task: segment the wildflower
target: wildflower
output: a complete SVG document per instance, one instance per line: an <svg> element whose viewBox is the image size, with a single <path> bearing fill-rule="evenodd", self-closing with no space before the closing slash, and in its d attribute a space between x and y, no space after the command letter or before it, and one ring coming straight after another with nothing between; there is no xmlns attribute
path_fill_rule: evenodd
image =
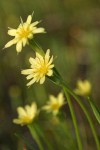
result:
<svg viewBox="0 0 100 150"><path fill-rule="evenodd" d="M17 29L9 28L8 33L10 36L14 36L14 39L13 39L6 44L4 48L7 48L15 44L16 44L16 50L18 53L21 52L23 46L24 47L27 43L28 45L28 40L33 38L34 34L43 33L45 33L45 29L40 27L41 28L37 28L36 26L39 22L40 21L36 21L32 23L31 24L32 19L32 15L29 15L27 18L26 22L23 22L22 18L21 21L21 22Z"/></svg>
<svg viewBox="0 0 100 150"><path fill-rule="evenodd" d="M81 81L83 80L78 80L77 85L77 87L74 91L75 93L79 95L84 96L89 94L91 90L91 83L87 80Z"/></svg>
<svg viewBox="0 0 100 150"><path fill-rule="evenodd" d="M37 114L37 107L36 103L32 103L31 106L27 105L26 104L25 108L21 107L18 107L17 110L18 114L18 118L13 120L13 121L15 124L19 124L23 125L30 124L36 116Z"/></svg>
<svg viewBox="0 0 100 150"><path fill-rule="evenodd" d="M39 82L40 80L40 84L43 84L45 80L45 76L47 75L48 76L52 76L53 74L53 69L52 69L54 66L54 64L52 64L53 60L53 55L50 59L50 50L48 49L44 57L42 56L38 53L36 53L36 58L32 58L31 56L29 59L29 61L31 65L31 69L22 70L21 73L21 74L28 75L26 78L28 79L26 80L33 79L26 85L29 86L31 85L35 82Z"/></svg>
<svg viewBox="0 0 100 150"><path fill-rule="evenodd" d="M63 94L61 93L59 93L57 97L56 97L52 95L50 95L50 99L47 104L48 105L43 106L43 110L46 110L47 112L51 112L54 114L52 115L57 115L59 111L59 110L61 107L61 106L65 104Z"/></svg>

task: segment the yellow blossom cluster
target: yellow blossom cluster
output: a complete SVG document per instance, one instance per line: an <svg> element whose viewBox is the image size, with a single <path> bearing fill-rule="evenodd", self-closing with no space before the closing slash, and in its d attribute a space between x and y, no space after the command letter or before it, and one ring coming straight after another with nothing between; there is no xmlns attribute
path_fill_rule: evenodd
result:
<svg viewBox="0 0 100 150"><path fill-rule="evenodd" d="M33 121L39 113L39 109L38 111L37 106L35 102L30 105L32 106L26 105L25 108L21 107L18 107L17 110L18 114L18 118L13 120L13 121L15 124L26 125L32 123ZM48 105L43 106L41 110L44 110L48 112L51 112L54 116L58 114L59 112L59 110L62 106L63 105L65 104L64 99L63 93L59 93L57 97L56 97L52 95L51 94L50 99L47 104Z"/></svg>
<svg viewBox="0 0 100 150"><path fill-rule="evenodd" d="M32 79L31 80L27 85L28 86L32 85L35 82L40 82L40 84L43 84L45 80L45 77L48 76L52 76L53 74L53 68L54 66L53 61L53 57L54 56L50 57L50 50L48 49L45 55L44 56L44 57L38 53L36 53L36 58L34 58L30 57L29 59L30 65L31 63L30 69L23 70L22 69L21 74L27 75L27 80L28 80ZM14 36L14 39L13 39L6 44L4 48L7 48L13 45L14 44L16 44L16 49L18 53L21 52L22 48L23 47L30 42L28 41L33 38L34 34L41 33L45 33L45 29L41 27L39 28L38 29L36 25L40 22L38 21L36 21L32 23L31 24L32 20L32 15L29 15L27 18L26 22L23 22L22 18L21 21L21 22L17 29L9 28L8 33L10 36Z"/></svg>

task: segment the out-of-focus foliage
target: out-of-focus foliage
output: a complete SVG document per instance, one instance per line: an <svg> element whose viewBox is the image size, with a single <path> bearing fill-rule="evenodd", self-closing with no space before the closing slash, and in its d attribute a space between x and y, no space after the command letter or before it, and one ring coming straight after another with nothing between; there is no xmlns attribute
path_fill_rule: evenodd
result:
<svg viewBox="0 0 100 150"><path fill-rule="evenodd" d="M0 0L0 59L0 150L14 150L12 149L20 150L21 148L22 142L15 137L14 133L19 132L19 127L13 124L12 121L16 114L16 110L17 106L31 103L33 101L37 101L38 106L42 106L48 99L48 94L52 94L56 95L60 89L51 83L48 79L44 85L40 85L36 84L28 88L25 86L27 81L25 79L21 74L21 69L24 69L29 66L28 59L30 56L34 56L32 49L27 46L22 50L21 54L17 55L16 51L14 46L8 49L2 50L3 46L11 39L7 34L7 27L17 28L19 24L20 20L20 16L25 20L30 13L35 12L33 17L34 21L37 20L42 20L41 25L46 29L47 33L43 35L37 35L35 38L45 51L49 48L51 49L52 53L55 57L55 63L59 71L63 76L66 81L74 88L78 79L89 79L92 84L92 93L94 97L96 103L100 106L100 94L99 90L100 76L100 1L98 0L40 0ZM74 104L81 133L83 140L85 150L90 150L94 149L95 145L90 129L85 118L83 114L76 103L74 101ZM73 129L69 110L67 106L64 109L67 119L66 123L71 129L70 130L66 128L66 135L64 135L62 131L61 133L60 126L53 130L58 133L57 139L58 144L61 139L62 141L62 136L65 136L63 142L70 145L69 138L70 140L70 134L74 135L74 129ZM100 129L95 119L94 118L94 123L98 130L98 135L100 139ZM27 134L26 128L20 128L20 131L25 129L24 133ZM69 150L67 146L66 150Z"/></svg>

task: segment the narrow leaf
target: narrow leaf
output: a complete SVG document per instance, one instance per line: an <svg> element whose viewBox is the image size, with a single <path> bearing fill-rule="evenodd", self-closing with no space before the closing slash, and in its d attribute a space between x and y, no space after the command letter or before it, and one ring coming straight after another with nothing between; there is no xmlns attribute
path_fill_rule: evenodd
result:
<svg viewBox="0 0 100 150"><path fill-rule="evenodd" d="M100 125L100 110L93 101L89 98L89 102L93 111L94 114L96 118Z"/></svg>

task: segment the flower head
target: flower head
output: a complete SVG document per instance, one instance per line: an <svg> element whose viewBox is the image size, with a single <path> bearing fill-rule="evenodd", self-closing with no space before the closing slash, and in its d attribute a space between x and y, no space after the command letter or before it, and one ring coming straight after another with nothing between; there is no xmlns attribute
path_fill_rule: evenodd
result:
<svg viewBox="0 0 100 150"><path fill-rule="evenodd" d="M7 48L15 44L16 44L16 49L18 53L21 52L23 46L24 47L27 43L28 45L28 40L33 38L34 34L43 33L45 33L45 29L40 27L41 28L37 28L36 25L40 22L36 21L32 23L31 24L32 19L32 15L29 15L27 18L26 22L23 22L22 18L21 21L21 22L17 29L9 28L8 33L9 35L14 37L14 39L13 39L6 44L4 48Z"/></svg>
<svg viewBox="0 0 100 150"><path fill-rule="evenodd" d="M13 120L13 121L15 124L19 124L23 125L30 124L36 116L38 111L37 112L37 107L36 103L32 103L31 106L27 105L26 104L25 108L21 107L18 107L17 110L18 114L18 118Z"/></svg>
<svg viewBox="0 0 100 150"><path fill-rule="evenodd" d="M91 90L91 83L87 80L81 81L83 80L78 80L77 83L77 87L74 91L75 93L79 95L84 96L89 94Z"/></svg>
<svg viewBox="0 0 100 150"><path fill-rule="evenodd" d="M47 103L47 105L43 106L43 110L46 110L47 112L51 112L54 114L52 115L57 115L59 111L59 110L62 106L63 105L65 104L64 100L63 93L59 93L57 97L56 97L52 95L50 95L50 99Z"/></svg>
<svg viewBox="0 0 100 150"><path fill-rule="evenodd" d="M31 85L35 82L39 82L40 80L40 84L43 84L45 80L45 76L47 75L48 76L52 76L53 74L53 69L52 69L54 66L54 64L52 64L53 60L53 55L50 59L50 50L48 49L44 57L42 56L38 53L36 53L36 58L34 58L30 57L29 60L29 61L31 65L31 69L22 70L21 73L21 74L28 75L26 78L27 78L27 80L31 79L31 81L26 85L29 86Z"/></svg>

